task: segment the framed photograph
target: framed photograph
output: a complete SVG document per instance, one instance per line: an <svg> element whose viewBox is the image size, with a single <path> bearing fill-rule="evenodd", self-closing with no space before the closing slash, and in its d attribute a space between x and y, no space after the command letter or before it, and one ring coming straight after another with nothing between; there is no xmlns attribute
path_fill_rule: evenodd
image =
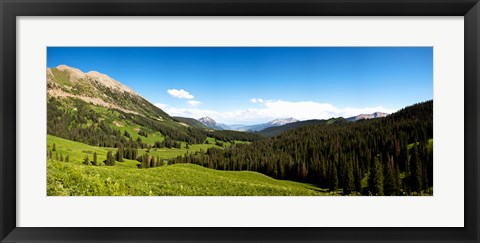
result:
<svg viewBox="0 0 480 243"><path fill-rule="evenodd" d="M0 234L2 242L101 241L153 242L172 241L232 241L419 242L479 242L478 120L480 4L476 1L351 1L347 2L313 1L148 1L144 2L124 1L93 2L73 0L53 2L4 1L0 6L2 15L1 112L1 203Z"/></svg>

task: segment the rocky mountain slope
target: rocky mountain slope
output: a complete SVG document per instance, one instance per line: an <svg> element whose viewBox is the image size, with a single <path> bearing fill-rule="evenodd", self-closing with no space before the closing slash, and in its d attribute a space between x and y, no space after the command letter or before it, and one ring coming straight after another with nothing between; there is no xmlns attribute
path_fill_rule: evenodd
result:
<svg viewBox="0 0 480 243"><path fill-rule="evenodd" d="M204 143L206 136L202 129L191 127L175 120L162 110L148 101L131 89L110 77L95 71L83 72L78 69L64 65L53 68L47 68L47 133L55 136L96 146L116 147L120 144L132 146L132 138L138 146L151 145L155 142L168 138L177 141L183 141L191 143Z"/></svg>
<svg viewBox="0 0 480 243"><path fill-rule="evenodd" d="M207 117L203 117L199 119L198 120L198 121L207 127L211 129L218 130L224 130L213 118L206 116Z"/></svg>
<svg viewBox="0 0 480 243"><path fill-rule="evenodd" d="M173 120L170 116L162 110L149 102L138 94L128 87L113 79L107 75L94 71L85 73L75 68L64 65L60 65L56 67L47 69L47 92L49 97L64 98L73 98L95 105L118 110L131 114L140 115L158 120Z"/></svg>

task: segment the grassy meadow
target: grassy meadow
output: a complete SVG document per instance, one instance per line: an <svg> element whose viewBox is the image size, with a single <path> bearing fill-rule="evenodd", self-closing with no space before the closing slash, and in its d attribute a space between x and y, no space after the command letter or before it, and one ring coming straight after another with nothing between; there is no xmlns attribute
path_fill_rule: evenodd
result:
<svg viewBox="0 0 480 243"><path fill-rule="evenodd" d="M59 158L61 156L65 157L68 153L70 162L77 162L80 164L87 155L91 161L93 155L96 151L98 161L100 162L106 159L108 151L115 153L117 148L98 147L57 137L52 135L47 135L47 147L50 151L55 143L56 151ZM215 145L215 139L211 138L206 139L210 142L207 144L191 144L187 150L185 147L185 142L182 142L182 148L153 148L149 150L149 155L161 158L162 159L167 159L174 158L178 156L184 156L187 152L191 153L199 151L205 151L209 148L222 148L219 146ZM136 164L140 163L135 160L124 159L126 162L117 162L115 166L131 168L137 168ZM146 153L147 149L138 149L140 156ZM222 143L226 146L231 146L231 143ZM56 158L54 153L51 157Z"/></svg>
<svg viewBox="0 0 480 243"><path fill-rule="evenodd" d="M69 162L58 161L55 154L47 162L47 195L52 196L86 196L90 195L101 196L263 196L295 196L336 195L336 193L330 193L323 189L308 184L290 181L277 180L257 172L245 171L222 171L210 169L191 164L182 164L166 165L154 168L144 169L137 169L138 161L124 159L124 162L117 162L115 166L95 166L81 164L87 154L91 159L95 151L99 162L104 160L108 151L115 152L113 148L96 147L48 135L48 148L51 149L55 143L57 157L69 155ZM166 158L176 157L185 153L216 146L211 144L190 145L190 149L159 149L150 151L150 155ZM139 154L146 153L143 149Z"/></svg>

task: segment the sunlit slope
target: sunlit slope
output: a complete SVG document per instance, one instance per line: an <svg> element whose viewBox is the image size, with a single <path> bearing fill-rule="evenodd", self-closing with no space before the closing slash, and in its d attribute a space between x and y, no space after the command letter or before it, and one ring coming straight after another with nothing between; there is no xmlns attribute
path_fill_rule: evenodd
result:
<svg viewBox="0 0 480 243"><path fill-rule="evenodd" d="M331 195L318 188L308 184L289 181L276 180L272 178L256 172L246 171L219 171L191 164L185 164L165 165L157 168L141 169L136 168L137 161L131 160L125 160L125 162L117 162L115 166L107 166L103 165L95 166L82 164L83 158L88 155L92 161L93 152L97 153L99 163L104 160L108 151L114 151L113 148L96 147L48 135L48 146L50 151L55 142L55 154L47 162L47 195L52 196L84 196L88 195L103 196L123 195L128 196L154 196L158 195L173 196L244 196L263 195L267 196L282 195ZM163 158L181 155L187 151L172 149L168 151L152 151L151 155L156 154ZM68 153L70 162L58 161L56 157L65 159ZM192 145L191 150L199 149Z"/></svg>
<svg viewBox="0 0 480 243"><path fill-rule="evenodd" d="M53 159L62 157L65 159L68 154L70 163L81 164L86 156L88 156L90 161L93 159L93 154L96 153L98 162L103 162L106 158L110 150L113 154L118 150L115 148L92 146L82 143L61 138L51 135L47 135L47 147L49 151L52 150L54 143L57 151L51 155ZM187 152L191 153L202 150L205 151L210 147L221 148L213 143L207 144L194 144L189 146L189 149L185 149L184 142L181 149L173 148L168 148L150 149L149 155L164 159L174 158L178 156L184 156ZM125 168L137 168L138 161L125 159L124 162L117 162L115 167ZM147 149L138 149L138 154L141 155L145 154Z"/></svg>
<svg viewBox="0 0 480 243"><path fill-rule="evenodd" d="M85 196L89 195L102 196L193 196L257 196L322 195L330 195L325 192L320 192L320 189L310 185L296 182L276 180L259 173L247 171L235 172L214 170L191 164L177 164L148 169L117 169L105 166L87 166L52 160L48 161L47 192L48 196Z"/></svg>

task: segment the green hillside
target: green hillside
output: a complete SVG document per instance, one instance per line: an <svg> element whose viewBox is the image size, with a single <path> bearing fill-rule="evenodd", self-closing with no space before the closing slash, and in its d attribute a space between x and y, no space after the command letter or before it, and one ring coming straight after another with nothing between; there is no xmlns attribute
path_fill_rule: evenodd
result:
<svg viewBox="0 0 480 243"><path fill-rule="evenodd" d="M141 147L152 146L156 142L161 142L167 137L173 140L191 143L203 143L207 137L201 129L188 127L181 123L176 121L162 110L143 98L131 89L106 75L93 71L86 73L71 67L61 65L55 68L48 68L47 73L47 133L56 136L97 146L112 147L121 144L126 147Z"/></svg>
<svg viewBox="0 0 480 243"><path fill-rule="evenodd" d="M94 152L97 154L97 160L100 162L106 159L106 155L111 150L113 154L118 150L115 148L92 146L86 144L65 139L57 137L51 135L47 135L47 145L49 152L55 144L55 151L52 155L52 159L62 156L65 158L68 154L70 163L82 164L85 156L89 156L89 159L92 160ZM148 155L161 158L162 159L167 159L174 158L178 156L182 156L188 153L193 153L199 151L205 151L209 148L221 148L213 142L208 144L191 144L187 150L185 147L185 143L183 143L180 149L176 148L151 148ZM124 162L117 162L115 167L125 168L123 167L132 168L137 168L137 166L140 162L133 160L124 159ZM138 156L147 153L147 149L138 149ZM230 146L232 143L224 143L225 146ZM211 141L215 141L212 137L207 139Z"/></svg>
<svg viewBox="0 0 480 243"><path fill-rule="evenodd" d="M136 165L140 162L129 160L123 162L117 162L115 166L99 166L85 165L80 163L87 154L92 158L94 152L98 154L98 161L103 161L106 157L106 152L115 150L112 148L96 147L48 135L48 142L49 151L55 143L55 155L47 161L47 195L52 196L84 196L88 195L103 196L123 195L150 196L164 195L173 196L241 196L266 195L270 196L279 195L334 195L312 185L297 182L277 180L256 172L245 171L235 172L214 170L191 164L184 164L166 165L155 168L145 169L138 169ZM184 154L188 150L167 149L155 152L166 158ZM198 151L212 145L192 145L190 151ZM60 161L55 158L62 156L64 161L67 154L69 155L69 162Z"/></svg>
<svg viewBox="0 0 480 243"><path fill-rule="evenodd" d="M95 72L84 73L77 69L63 65L53 68L47 69L47 76L48 94L51 96L67 98L74 98L78 99L101 106L114 108L125 112L144 116L159 120L172 120L172 118L162 110L151 103L124 85L106 75Z"/></svg>
<svg viewBox="0 0 480 243"><path fill-rule="evenodd" d="M186 157L175 158L171 163L193 163L209 168L238 171L245 170L254 170L277 179L307 182L334 191L338 188L342 188L346 195L353 193L360 193L364 195L431 195L433 184L433 151L432 147L433 131L433 100L412 105L381 119L362 120L352 123L320 124L305 126L287 131L278 136L256 141L248 145L236 145L221 150L211 149L205 154L190 154ZM409 149L409 145L417 142L419 146ZM368 174L367 183L362 182ZM405 175L402 179L401 173Z"/></svg>
<svg viewBox="0 0 480 243"><path fill-rule="evenodd" d="M330 118L332 119L322 120L315 120L317 119L311 120L301 121L290 123L280 126L270 127L262 130L258 132L257 133L263 136L270 137L278 136L284 132L294 129L311 125L330 124L337 124L346 122L347 121L343 118Z"/></svg>
<svg viewBox="0 0 480 243"><path fill-rule="evenodd" d="M262 174L248 171L236 172L214 170L191 164L178 164L149 169L115 169L104 166L86 166L52 160L48 160L47 165L48 169L47 182L47 195L52 196L86 196L90 195L101 196L309 196L334 195L311 185L296 182L276 180Z"/></svg>

